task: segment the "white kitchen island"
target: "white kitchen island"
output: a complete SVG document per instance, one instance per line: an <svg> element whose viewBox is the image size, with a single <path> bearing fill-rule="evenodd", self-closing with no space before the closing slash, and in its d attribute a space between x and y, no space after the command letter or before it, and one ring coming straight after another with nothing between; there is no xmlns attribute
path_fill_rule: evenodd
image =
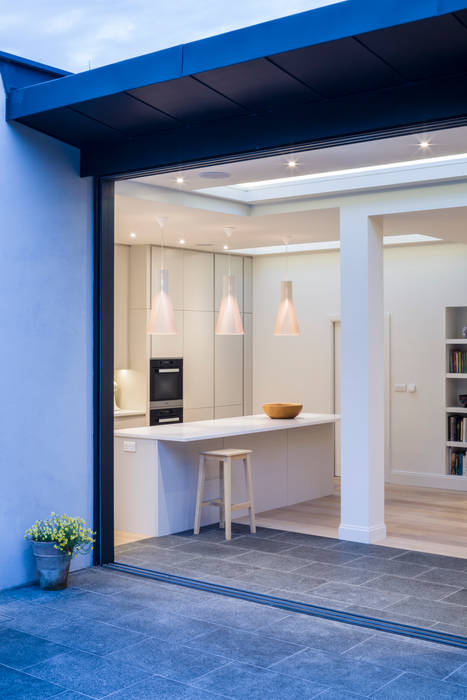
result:
<svg viewBox="0 0 467 700"><path fill-rule="evenodd" d="M251 449L254 493L256 513L328 495L333 492L334 458L334 428L339 415L302 413L297 418L289 420L273 420L263 414L150 427L115 430L115 528L121 531L149 536L160 536L193 529L199 455L201 451L226 447ZM232 472L232 502L245 501L245 489L243 468L234 466ZM219 495L218 470L214 465L208 473L205 488L205 500ZM203 508L202 526L216 522L219 516L218 507ZM238 518L244 514L238 510Z"/></svg>

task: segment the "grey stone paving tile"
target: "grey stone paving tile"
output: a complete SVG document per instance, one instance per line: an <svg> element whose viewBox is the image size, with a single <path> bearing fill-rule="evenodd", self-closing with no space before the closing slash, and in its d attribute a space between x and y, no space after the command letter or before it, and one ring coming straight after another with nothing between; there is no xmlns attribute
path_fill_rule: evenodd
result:
<svg viewBox="0 0 467 700"><path fill-rule="evenodd" d="M4 605L13 602L29 602L46 603L52 600L59 600L79 595L80 591L70 588L59 591L47 591L40 589L38 584L11 589L0 592L0 613Z"/></svg>
<svg viewBox="0 0 467 700"><path fill-rule="evenodd" d="M449 603L450 594L455 593L457 589L455 587L441 584L421 581L422 580L390 575L383 575L371 581L372 582L362 585L366 588L388 591L405 595L411 595L432 600L438 600L443 599ZM456 603L461 601L451 600Z"/></svg>
<svg viewBox="0 0 467 700"><path fill-rule="evenodd" d="M233 522L232 525L232 532L241 534L250 537L270 538L274 538L280 535L285 533L286 531L279 529L272 528L260 526L256 526L256 533L251 533L250 530L249 524ZM214 529L218 527L217 525L214 525Z"/></svg>
<svg viewBox="0 0 467 700"><path fill-rule="evenodd" d="M137 566L148 569L161 571L165 573L167 572L167 567L182 566L199 556L195 554L188 554L185 552L176 553L176 549L165 549L159 548L158 552L153 552L147 551L142 553L134 558L138 560L138 564L134 564Z"/></svg>
<svg viewBox="0 0 467 700"><path fill-rule="evenodd" d="M386 558L390 559L404 554L407 550L385 546L383 545L369 544L347 541L338 541L333 548L334 550L343 551L356 554L381 558Z"/></svg>
<svg viewBox="0 0 467 700"><path fill-rule="evenodd" d="M113 652L103 658L124 664L131 668L137 667L147 672L159 675L174 680L188 682L226 663L229 660L219 655L211 654L201 646L197 646L197 640L193 642L194 646L173 644L157 638L149 638L142 642L121 650Z"/></svg>
<svg viewBox="0 0 467 700"><path fill-rule="evenodd" d="M360 559L360 555L351 554L344 552L336 551L332 548L323 548L300 545L289 552L292 556L301 558L310 562L314 561L319 562L333 564L345 564L358 561Z"/></svg>
<svg viewBox="0 0 467 700"><path fill-rule="evenodd" d="M26 674L8 667L0 665L0 697L3 700L45 700L52 697L57 698L62 693L63 688L54 684L30 676Z"/></svg>
<svg viewBox="0 0 467 700"><path fill-rule="evenodd" d="M262 667L267 667L301 650L303 647L253 633L224 627L214 632L198 637L187 645L194 649L213 654L222 655L231 660L239 661Z"/></svg>
<svg viewBox="0 0 467 700"><path fill-rule="evenodd" d="M211 600L207 600L200 604L186 610L185 614L192 618L209 622L216 625L226 626L242 630L254 630L282 619L289 613L283 610L239 599L213 595Z"/></svg>
<svg viewBox="0 0 467 700"><path fill-rule="evenodd" d="M362 695L340 690L335 688L330 688L317 697L321 700L355 700L358 698L362 698L367 697Z"/></svg>
<svg viewBox="0 0 467 700"><path fill-rule="evenodd" d="M415 627L428 628L434 628L435 622L421 618L400 613L391 608L388 610L380 610L363 606L353 605L346 608L347 611L354 614L372 618L394 622Z"/></svg>
<svg viewBox="0 0 467 700"><path fill-rule="evenodd" d="M6 628L0 628L0 663L11 667L18 670L21 670L32 664L48 659L61 653L67 650L63 647L38 637L14 629Z"/></svg>
<svg viewBox="0 0 467 700"><path fill-rule="evenodd" d="M258 536L253 537L243 536L243 537L232 540L230 544L228 545L231 550L241 549L245 550L259 550L259 551L279 554L288 552L293 556L295 545L288 542L280 541L279 537L271 538L262 538Z"/></svg>
<svg viewBox="0 0 467 700"><path fill-rule="evenodd" d="M115 691L149 677L147 673L137 666L132 666L110 659L79 651L69 651L46 661L27 668L27 673L59 685L69 690L80 692L93 698L101 698Z"/></svg>
<svg viewBox="0 0 467 700"><path fill-rule="evenodd" d="M42 636L48 640L67 647L99 655L103 655L111 651L131 645L143 640L147 635L139 632L120 628L116 626L100 622L92 625L88 620L84 622L76 622L55 626L44 632Z"/></svg>
<svg viewBox="0 0 467 700"><path fill-rule="evenodd" d="M176 548L178 552L182 552L195 557L205 556L217 559L228 559L235 556L240 553L239 548L233 546L232 544L238 540L232 540L230 544L219 544L212 542L197 540L196 541L190 540ZM243 538L238 538L239 542ZM248 551L245 547L243 551Z"/></svg>
<svg viewBox="0 0 467 700"><path fill-rule="evenodd" d="M252 551L239 555L233 560L242 564L248 564L257 567L271 569L282 572L289 572L304 566L303 565L303 559L301 559L296 557L259 551Z"/></svg>
<svg viewBox="0 0 467 700"><path fill-rule="evenodd" d="M253 575L256 573L261 573L261 569L247 564L237 563L237 559L233 560L217 560L211 557L203 556L189 561L182 566L178 566L179 570L196 573L211 574L217 576L222 576L226 578L247 580L249 576Z"/></svg>
<svg viewBox="0 0 467 700"><path fill-rule="evenodd" d="M302 575L297 572L283 572L267 569L257 569L245 576L242 573L242 580L248 583L272 587L279 587L291 591L307 593L312 591L324 583L324 579L315 578L306 575Z"/></svg>
<svg viewBox="0 0 467 700"><path fill-rule="evenodd" d="M467 571L467 559L446 556L421 552L415 551L409 551L397 558L399 561L404 563L418 564L431 567L435 567L453 569L461 571Z"/></svg>
<svg viewBox="0 0 467 700"><path fill-rule="evenodd" d="M434 622L445 622L462 626L467 625L467 610L461 606L435 601L431 601L411 596L402 601L391 606L387 610L389 614L392 611L433 621Z"/></svg>
<svg viewBox="0 0 467 700"><path fill-rule="evenodd" d="M300 593L281 589L269 589L268 595L289 601L306 603L310 605L314 605L328 609L332 609L342 611L344 611L352 607L347 604L340 601L336 601L328 598L321 597L317 595Z"/></svg>
<svg viewBox="0 0 467 700"><path fill-rule="evenodd" d="M326 687L316 682L309 682L298 679L294 679L274 672L243 663L233 662L194 681L192 685L198 688L221 694L226 697L233 698L255 700L264 700L264 698L272 698L276 700L307 700L317 697Z"/></svg>
<svg viewBox="0 0 467 700"><path fill-rule="evenodd" d="M327 581L338 581L342 583L356 584L357 585L371 581L378 577L378 573L372 571L366 570L361 571L356 568L352 568L349 566L334 564L328 564L320 562L307 563L301 568L296 570L296 573L309 575Z"/></svg>
<svg viewBox="0 0 467 700"><path fill-rule="evenodd" d="M334 581L330 581L314 589L313 593L318 596L340 601L352 605L364 605L378 609L383 609L399 601L404 598L403 594L384 591L372 590L372 589Z"/></svg>
<svg viewBox="0 0 467 700"><path fill-rule="evenodd" d="M217 529L211 529L196 536L194 535L192 530L188 533L181 535L176 535L178 542L177 547L187 542L195 541L198 542L211 542L221 544L226 543L225 534L225 530ZM244 536L244 533L240 532L232 532L230 536L234 539Z"/></svg>
<svg viewBox="0 0 467 700"><path fill-rule="evenodd" d="M289 543L299 545L306 545L314 547L322 548L335 547L339 540L332 538L317 536L303 533L285 532L278 537L278 541L288 542Z"/></svg>
<svg viewBox="0 0 467 700"><path fill-rule="evenodd" d="M467 663L464 664L445 679L446 680L453 683L456 683L463 686L467 686Z"/></svg>
<svg viewBox="0 0 467 700"><path fill-rule="evenodd" d="M375 692L394 678L399 675L399 671L369 663L353 660L341 655L330 654L314 650L306 649L272 666L271 670L307 680L318 681L322 684L351 692L367 695Z"/></svg>
<svg viewBox="0 0 467 700"><path fill-rule="evenodd" d="M444 597L444 602L448 603L459 604L457 605L467 606L467 589L464 588L456 592L452 592L449 596Z"/></svg>
<svg viewBox="0 0 467 700"><path fill-rule="evenodd" d="M93 568L85 569L71 574L69 578L69 586L97 593L111 595L117 593L129 592L138 587L138 580L133 576L131 577L122 573L116 572L106 569L100 569L94 566Z"/></svg>
<svg viewBox="0 0 467 700"><path fill-rule="evenodd" d="M56 626L60 626L71 622L76 621L77 617L50 609L45 606L38 605L33 603L16 603L12 602L9 607L9 612L10 616L5 625L5 626L34 635L43 636L46 631Z"/></svg>
<svg viewBox="0 0 467 700"><path fill-rule="evenodd" d="M108 698L112 700L205 700L219 698L220 696L207 691L203 691L180 682L167 679L162 677L152 676L154 677L112 694Z"/></svg>
<svg viewBox="0 0 467 700"><path fill-rule="evenodd" d="M416 673L441 680L453 672L467 662L467 651L459 648L444 645L382 632L377 632L374 636L344 653L344 657L377 664L397 670Z"/></svg>
<svg viewBox="0 0 467 700"><path fill-rule="evenodd" d="M461 588L467 588L467 572L463 572L452 569L434 567L425 572L422 573L415 578L419 580L450 585Z"/></svg>
<svg viewBox="0 0 467 700"><path fill-rule="evenodd" d="M467 688L455 684L448 681L440 681L410 673L404 673L377 692L370 697L381 700L467 700Z"/></svg>
<svg viewBox="0 0 467 700"><path fill-rule="evenodd" d="M374 634L373 630L325 619L313 616L293 613L283 619L257 630L261 635L265 635L307 647L339 654L369 638Z"/></svg>
<svg viewBox="0 0 467 700"><path fill-rule="evenodd" d="M163 607L161 610L154 609L133 613L116 619L114 624L117 626L126 630L132 630L147 636L151 636L171 642L178 643L184 643L209 630L213 631L217 629L217 625L208 623L204 620L196 619L166 612ZM187 608L186 613L191 612Z"/></svg>
<svg viewBox="0 0 467 700"><path fill-rule="evenodd" d="M183 542L178 534L170 535L156 537L150 537L140 541L140 545L149 545L156 546L160 548L171 548L179 546L184 543Z"/></svg>
<svg viewBox="0 0 467 700"><path fill-rule="evenodd" d="M62 612L103 621L113 620L117 608L121 614L133 612L142 609L141 603L132 602L138 600L138 596L134 595L130 597L125 594L115 594L112 596L89 592L82 592L72 598L66 598L48 602L47 607L58 612Z"/></svg>
<svg viewBox="0 0 467 700"><path fill-rule="evenodd" d="M387 559L370 556L362 556L357 560L348 564L351 567L355 567L361 570L368 570L411 578L428 571L428 566L421 565L403 561L401 556L393 559Z"/></svg>

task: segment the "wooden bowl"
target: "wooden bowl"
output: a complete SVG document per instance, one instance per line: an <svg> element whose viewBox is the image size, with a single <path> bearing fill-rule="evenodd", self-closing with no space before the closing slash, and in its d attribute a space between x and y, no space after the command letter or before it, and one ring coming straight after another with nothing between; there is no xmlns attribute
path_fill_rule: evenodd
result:
<svg viewBox="0 0 467 700"><path fill-rule="evenodd" d="M293 403L269 403L262 406L263 410L267 416L273 419L292 419L299 415L303 408L303 404Z"/></svg>

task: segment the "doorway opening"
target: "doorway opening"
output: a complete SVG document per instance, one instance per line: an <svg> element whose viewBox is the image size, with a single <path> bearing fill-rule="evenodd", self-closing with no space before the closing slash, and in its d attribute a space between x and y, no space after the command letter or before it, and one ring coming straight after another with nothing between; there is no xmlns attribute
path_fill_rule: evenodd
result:
<svg viewBox="0 0 467 700"><path fill-rule="evenodd" d="M451 261L465 254L456 235L463 212L410 212L404 217L384 215L388 300L385 354L387 507L388 538L375 546L337 540L339 517L340 436L338 426L340 372L339 271L339 201L316 194L317 170L322 169L320 187L329 188L326 158L348 163L361 155L355 145L320 152L299 154L300 174L290 175L289 162L282 156L148 175L115 183L115 364L114 368L115 468L115 560L119 565L212 585L225 586L326 608L425 627L441 624L446 604L462 607L455 597L446 603L441 600L460 592L453 579L437 581L437 619L427 618L427 609L414 608L413 587L433 596L432 570L463 571L460 550L451 551L445 535L465 502L464 489L421 487L409 483L411 470L394 469L393 458L410 460L423 475L424 455L404 433L405 426L421 429L415 413L410 391L393 393L401 372L413 372L428 342L414 343L414 325L420 334L419 318L429 318L429 344L445 345L443 312L453 295L432 288L424 273L429 269L447 291L453 284ZM226 520L215 503L203 508L200 533L194 533L199 458L201 452L230 449L251 451L257 531L252 534L245 509L234 512L230 541L218 521ZM328 418L296 428L255 429L264 404L289 401L303 404L302 418L320 415ZM283 279L292 281L300 336L273 335ZM228 335L215 333L224 295L223 278L233 277L242 333ZM151 368L156 364L173 379L176 362L183 361L182 398L164 394L162 407L151 393ZM166 271L164 291L170 298L175 331L148 333L152 310L161 291L161 270ZM212 461L205 470L203 502L224 497L218 464ZM232 463L232 503L248 501L241 469ZM381 151L381 141L365 157L373 163L396 145L403 148L411 137L400 137ZM428 532L434 503L448 503L437 524L445 539ZM437 360L433 352L425 377L414 384L431 387ZM444 435L440 438L438 476L447 478ZM414 278L427 280L422 295L414 297ZM455 280L457 299L464 300L463 276ZM426 532L414 533L413 520L426 519ZM443 221L443 237L433 235ZM445 413L438 428L445 433ZM452 559L435 558L448 552Z"/></svg>

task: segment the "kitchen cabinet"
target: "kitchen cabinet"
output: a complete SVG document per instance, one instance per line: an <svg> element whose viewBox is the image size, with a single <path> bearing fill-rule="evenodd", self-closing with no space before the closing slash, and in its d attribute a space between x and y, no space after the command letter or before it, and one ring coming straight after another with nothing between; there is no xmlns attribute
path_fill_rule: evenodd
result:
<svg viewBox="0 0 467 700"><path fill-rule="evenodd" d="M250 312L243 314L243 323L245 332L243 346L243 415L251 415L253 402L252 399L253 371L253 316Z"/></svg>
<svg viewBox="0 0 467 700"><path fill-rule="evenodd" d="M184 311L184 349L183 353L184 359L184 408L188 409L197 408L206 408L214 406L214 312Z"/></svg>
<svg viewBox="0 0 467 700"><path fill-rule="evenodd" d="M215 338L215 406L243 405L243 336L227 336L217 335Z"/></svg>
<svg viewBox="0 0 467 700"><path fill-rule="evenodd" d="M183 306L184 310L195 311L213 311L214 305L213 296L214 298L213 280L214 258L212 253L208 253L185 250L183 253Z"/></svg>
<svg viewBox="0 0 467 700"><path fill-rule="evenodd" d="M130 277L129 272L130 247L125 245L116 245L114 255L114 287L115 291L114 304L114 368L117 369L127 368L129 360L129 348L128 344L129 336L129 281Z"/></svg>

